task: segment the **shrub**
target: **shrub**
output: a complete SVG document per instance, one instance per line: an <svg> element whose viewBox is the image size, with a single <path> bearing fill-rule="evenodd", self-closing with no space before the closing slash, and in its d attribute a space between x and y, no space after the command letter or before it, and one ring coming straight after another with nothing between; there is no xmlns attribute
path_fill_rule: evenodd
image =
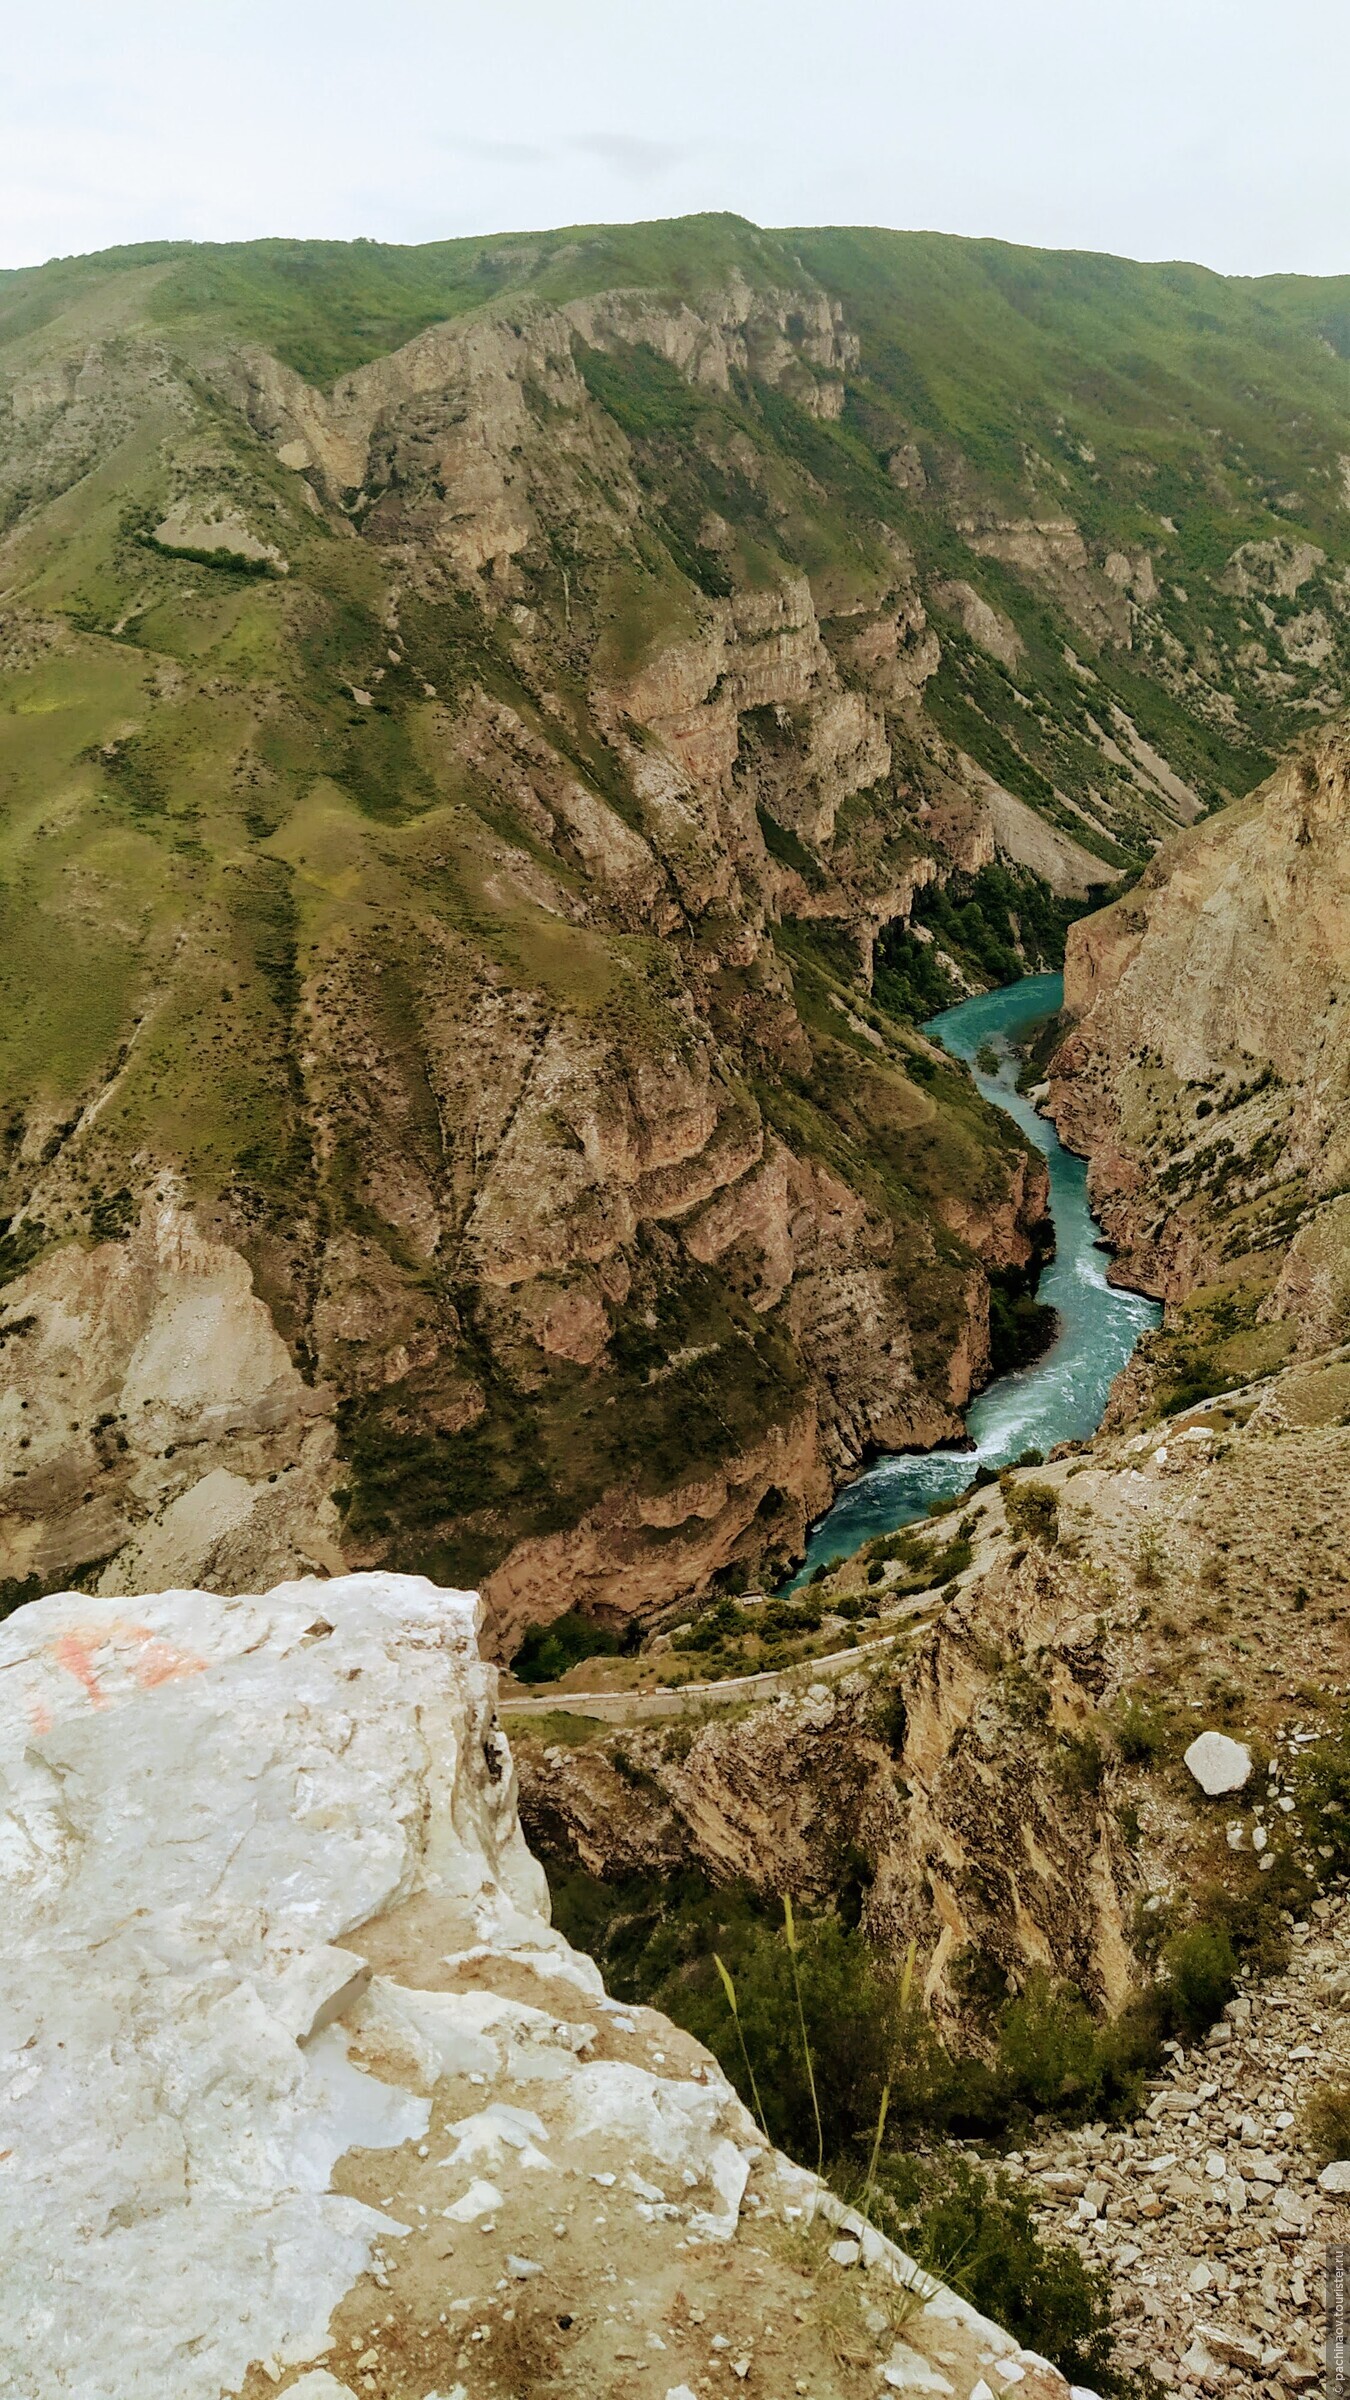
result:
<svg viewBox="0 0 1350 2400"><path fill-rule="evenodd" d="M1329 1873L1344 1873L1350 1866L1350 1717L1343 1717L1335 1732L1303 1754L1295 1774L1295 1793L1305 1835L1321 1851L1331 1852L1322 1862Z"/></svg>
<svg viewBox="0 0 1350 2400"><path fill-rule="evenodd" d="M1087 1797L1100 1791L1105 1771L1105 1758L1100 1736L1095 1726L1089 1725L1082 1733L1062 1735L1052 1755L1052 1769L1062 1790L1070 1796Z"/></svg>
<svg viewBox="0 0 1350 2400"><path fill-rule="evenodd" d="M894 1757L899 1758L903 1753L907 1732L907 1709L902 1686L898 1683L882 1686L877 1695L872 1712L872 1724L877 1735Z"/></svg>
<svg viewBox="0 0 1350 2400"><path fill-rule="evenodd" d="M672 1648L684 1652L706 1652L718 1648L721 1644L746 1630L751 1621L730 1595L724 1595L692 1625L672 1637Z"/></svg>
<svg viewBox="0 0 1350 2400"><path fill-rule="evenodd" d="M1303 2129L1322 2164L1350 2156L1350 2085L1325 2084L1313 2093L1302 2113Z"/></svg>
<svg viewBox="0 0 1350 2400"><path fill-rule="evenodd" d="M1167 1741L1167 1723L1163 1713L1152 1701L1132 1695L1118 1712L1115 1727L1115 1740L1120 1757L1127 1765L1153 1766L1164 1752Z"/></svg>
<svg viewBox="0 0 1350 2400"><path fill-rule="evenodd" d="M536 1624L529 1625L522 1643L511 1662L512 1670L521 1681L534 1684L558 1679L573 1665L593 1656L618 1654L621 1645L618 1636L573 1608L547 1626Z"/></svg>
<svg viewBox="0 0 1350 2400"><path fill-rule="evenodd" d="M987 2173L965 2158L918 2159L890 2156L880 2163L872 2211L883 2227L979 2309L1050 2360L1068 2378L1087 2383L1111 2400L1132 2388L1111 2367L1113 2343L1109 2285L1104 2270L1088 2268L1071 2244L1046 2241L1035 2228L1030 2203L1003 2172Z"/></svg>
<svg viewBox="0 0 1350 2400"><path fill-rule="evenodd" d="M811 1595L797 1601L785 1600L773 1602L765 1607L762 1620L765 1632L783 1635L818 1633L823 1621L825 1605L820 1597Z"/></svg>
<svg viewBox="0 0 1350 2400"><path fill-rule="evenodd" d="M1160 1589L1164 1586L1167 1557L1153 1529L1144 1529L1139 1538L1135 1570L1136 1582L1148 1589Z"/></svg>
<svg viewBox="0 0 1350 2400"><path fill-rule="evenodd" d="M1253 1863L1233 1862L1235 1880L1225 1884L1213 1883L1200 1890L1195 1905L1197 1922L1214 1926L1228 1938L1239 1965L1247 1965L1260 1976L1281 1972L1288 1963L1291 1947L1284 1917L1296 1895L1301 1906L1306 1904L1306 1892L1291 1893L1294 1869L1288 1852L1278 1852L1273 1870L1263 1875Z"/></svg>
<svg viewBox="0 0 1350 2400"><path fill-rule="evenodd" d="M1199 1921L1171 1937L1161 1952L1161 1999L1168 2023L1176 2033L1192 2039L1204 2032L1217 2019L1236 1988L1237 1962L1231 1938L1223 1927Z"/></svg>
<svg viewBox="0 0 1350 2400"><path fill-rule="evenodd" d="M1004 1505L1009 1526L1014 1535L1053 1549L1059 1541L1058 1499L1054 1487L1035 1481L1018 1485L1009 1480L1004 1485Z"/></svg>
<svg viewBox="0 0 1350 2400"><path fill-rule="evenodd" d="M1055 1987L1042 1971L1031 1977L1023 1993L1008 2005L999 2028L997 2061L999 2077L1010 2100L1039 2110L1062 2109L1067 2099L1089 2101L1096 2097L1096 2030L1091 2017L1078 1995L1065 1987Z"/></svg>
<svg viewBox="0 0 1350 2400"><path fill-rule="evenodd" d="M816 2102L825 2156L835 2158L875 2127L882 2093L901 2050L900 1976L877 1958L863 1936L827 1916L797 1926L796 1978L801 2004L799 2021L792 1952L780 1926L758 1925L742 1948L734 1973L740 2029L763 2104L765 2128L773 2141L797 2157L814 2162L817 2153ZM732 2079L744 2086L745 2072L732 2022L726 2016L705 2035Z"/></svg>

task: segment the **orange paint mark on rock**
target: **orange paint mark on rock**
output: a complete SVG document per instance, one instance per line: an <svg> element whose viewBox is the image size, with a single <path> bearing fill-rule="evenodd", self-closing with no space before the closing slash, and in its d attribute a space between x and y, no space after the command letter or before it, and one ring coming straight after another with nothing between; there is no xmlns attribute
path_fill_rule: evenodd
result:
<svg viewBox="0 0 1350 2400"><path fill-rule="evenodd" d="M154 1636L149 1627L116 1620L104 1626L71 1629L48 1648L48 1655L80 1684L94 1707L104 1707L110 1702L94 1655L99 1651L137 1649L140 1654L128 1667L135 1684L144 1691L206 1671L207 1661Z"/></svg>
<svg viewBox="0 0 1350 2400"><path fill-rule="evenodd" d="M97 1638L78 1631L73 1631L62 1636L50 1647L48 1655L82 1685L94 1707L104 1707L106 1700L91 1653L91 1640Z"/></svg>
<svg viewBox="0 0 1350 2400"><path fill-rule="evenodd" d="M138 1660L134 1672L137 1683L144 1689L151 1689L165 1683L180 1680L205 1671L206 1662L199 1657L176 1649L170 1644L160 1641L151 1641Z"/></svg>
<svg viewBox="0 0 1350 2400"><path fill-rule="evenodd" d="M27 1704L27 1712L31 1730L36 1737L43 1737L52 1730L53 1721L50 1711L44 1703L34 1697L30 1697Z"/></svg>

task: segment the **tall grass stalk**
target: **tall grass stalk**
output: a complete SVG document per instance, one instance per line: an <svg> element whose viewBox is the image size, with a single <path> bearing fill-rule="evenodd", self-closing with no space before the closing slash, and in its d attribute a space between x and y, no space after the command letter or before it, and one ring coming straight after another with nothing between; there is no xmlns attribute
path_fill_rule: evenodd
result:
<svg viewBox="0 0 1350 2400"><path fill-rule="evenodd" d="M720 1956L714 1952L714 1961L736 2029L738 2040L752 2095L756 2118L767 2140L771 2142L741 2019L734 1980Z"/></svg>
<svg viewBox="0 0 1350 2400"><path fill-rule="evenodd" d="M817 2137L817 2174L823 2174L824 2142L812 2053L806 2025L799 1970L799 1954L791 1896L785 1892L782 1896L786 1939L788 1945L797 2015Z"/></svg>
<svg viewBox="0 0 1350 2400"><path fill-rule="evenodd" d="M882 2147L892 2085L888 2077L882 2092L862 2200L862 2213L870 2218L875 2186L876 2173ZM909 1944L900 1986L900 2003L902 2015L908 2011L916 1958L917 1944L913 1938Z"/></svg>

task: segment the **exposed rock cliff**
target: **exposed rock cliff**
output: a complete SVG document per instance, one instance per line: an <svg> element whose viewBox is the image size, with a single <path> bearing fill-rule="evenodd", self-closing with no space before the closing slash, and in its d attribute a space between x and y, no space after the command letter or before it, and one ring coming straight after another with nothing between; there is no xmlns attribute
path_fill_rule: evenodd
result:
<svg viewBox="0 0 1350 2400"><path fill-rule="evenodd" d="M0 1583L11 1599L75 1574L112 1592L161 1574L237 1588L313 1563L431 1562L483 1580L499 1646L574 1600L622 1616L698 1591L733 1561L788 1556L837 1476L874 1447L949 1435L987 1360L987 1270L1027 1258L1044 1197L1017 1144L867 987L876 936L949 861L920 831L890 733L938 664L909 552L899 537L871 538L846 598L728 526L709 530L702 583L653 547L676 499L653 500L654 474L734 473L760 508L779 485L728 409L743 378L829 421L857 345L824 295L733 285L696 307L621 292L441 324L321 393L260 350L108 341L23 418L44 511L29 512L10 548L19 579L64 571L63 483L129 475L153 507L86 508L109 590L133 579L108 631L15 619L18 700L87 741L67 702L83 691L99 743L57 752L90 811L59 889L98 955L106 1000L74 1027L75 1072L54 1079L48 1023L29 998L7 1121L5 1468ZM659 360L663 409L695 445L693 470L642 437L631 410ZM994 819L970 772L963 838ZM179 655L190 622L216 663ZM212 567L287 569L222 584ZM169 1379L143 1409L145 1361Z"/></svg>
<svg viewBox="0 0 1350 2400"><path fill-rule="evenodd" d="M1036 1552L1011 1565L1005 1548L938 1622L878 1646L865 1665L694 1730L639 1726L580 1748L531 1742L529 1718L519 1719L526 1819L533 1842L553 1860L574 1859L597 1875L675 1874L692 1861L714 1882L743 1881L767 1896L786 1890L806 1906L833 1907L845 1881L862 1876L864 1925L875 1940L899 1956L913 1939L923 1960L928 1996L949 2023L959 2022L973 1964L1020 1984L1035 1966L1069 1977L1102 2007L1119 2007L1132 1983L1127 1933L1135 1871L1119 1836L1115 1783L1075 1791L1058 1772L1066 1743L1093 1723L1119 1674L1075 1571Z"/></svg>
<svg viewBox="0 0 1350 2400"><path fill-rule="evenodd" d="M1341 730L1309 743L1253 797L1181 836L1154 860L1134 893L1073 931L1066 964L1065 1005L1074 1025L1052 1063L1049 1102L1063 1138L1089 1155L1093 1201L1121 1255L1121 1273L1172 1303L1168 1329L1147 1352L1119 1406L1126 1407L1153 1381L1165 1395L1177 1378L1208 1377L1214 1390L1280 1358L1294 1345L1320 1351L1350 1331L1350 1219L1342 1193L1350 1163L1350 745Z"/></svg>
<svg viewBox="0 0 1350 2400"><path fill-rule="evenodd" d="M830 2196L766 2145L710 2057L660 2017L608 2001L594 1967L548 1929L545 1881L520 1839L510 1754L493 1718L494 1675L477 1658L474 1599L414 1579L374 1576L284 1585L261 1599L174 1592L122 1603L68 1595L20 1609L0 1634L0 1873L5 1889L0 2377L7 2391L96 2400L207 2400L285 2390L301 2400L426 2400L426 2395L685 2393L726 2360L748 2388L776 2394L802 2375L829 2400L886 2387L977 2394L993 2361L1033 2400L1067 2400L1065 2382L854 2219L849 2268L828 2257Z"/></svg>
<svg viewBox="0 0 1350 2400"><path fill-rule="evenodd" d="M604 1699L605 1731L578 1745L579 1689L506 1704L517 1738L526 1828L542 1855L612 1879L697 1865L710 1877L827 1908L853 1883L868 1933L896 1955L915 1941L932 2002L963 2038L977 2023L990 1972L1015 1989L1039 1966L1070 1980L1101 2009L1116 2010L1144 1971L1136 1947L1139 1901L1152 1892L1178 1901L1214 1859L1181 1764L1160 1775L1161 1725L1177 1711L1239 1710L1243 1732L1273 1749L1287 1739L1298 1695L1335 1694L1350 1666L1343 1626L1350 1562L1344 1524L1350 1503L1350 1367L1341 1348L1169 1428L1110 1434L969 1499L970 1560L943 1590L888 1599L888 1570L863 1551L814 1588L836 1629L837 1659L752 1683ZM1131 1703L1159 1712L1157 1753L1136 1757L1116 1734ZM877 1606L859 1654L848 1635L848 1603L865 1593ZM1029 1486L1045 1533L1028 1541L1020 1496ZM567 1685L595 1683L595 1667L579 1666Z"/></svg>

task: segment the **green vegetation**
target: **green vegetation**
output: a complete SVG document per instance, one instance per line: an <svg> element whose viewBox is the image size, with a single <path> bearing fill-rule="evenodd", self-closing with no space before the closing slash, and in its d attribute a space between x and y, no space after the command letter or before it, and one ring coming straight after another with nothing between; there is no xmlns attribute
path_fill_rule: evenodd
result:
<svg viewBox="0 0 1350 2400"><path fill-rule="evenodd" d="M616 1655L621 1647L618 1636L572 1608L546 1626L532 1624L511 1661L512 1671L522 1682L534 1684L557 1680L572 1666L592 1657Z"/></svg>
<svg viewBox="0 0 1350 2400"><path fill-rule="evenodd" d="M1342 1711L1331 1733L1304 1752L1295 1771L1295 1795L1298 1818L1329 1874L1345 1873L1350 1866L1350 1711Z"/></svg>
<svg viewBox="0 0 1350 2400"><path fill-rule="evenodd" d="M1014 1535L1052 1549L1057 1546L1059 1539L1058 1494L1054 1487L1038 1481L1017 1482L1009 1475L1000 1479L1008 1525Z"/></svg>
<svg viewBox="0 0 1350 2400"><path fill-rule="evenodd" d="M1314 2093L1303 2109L1303 2128L1310 2143L1322 2164L1350 2157L1350 2085L1325 2084Z"/></svg>
<svg viewBox="0 0 1350 2400"><path fill-rule="evenodd" d="M1140 2383L1115 2367L1110 2282L1105 2270L1088 2268L1070 2244L1046 2239L1035 2228L1031 2202L1009 2175L949 2153L930 2158L890 2153L881 2160L869 2194L869 2213L879 2226L930 2270L952 2284L980 2310L1077 2381L1087 2382L1107 2400L1139 2400Z"/></svg>

